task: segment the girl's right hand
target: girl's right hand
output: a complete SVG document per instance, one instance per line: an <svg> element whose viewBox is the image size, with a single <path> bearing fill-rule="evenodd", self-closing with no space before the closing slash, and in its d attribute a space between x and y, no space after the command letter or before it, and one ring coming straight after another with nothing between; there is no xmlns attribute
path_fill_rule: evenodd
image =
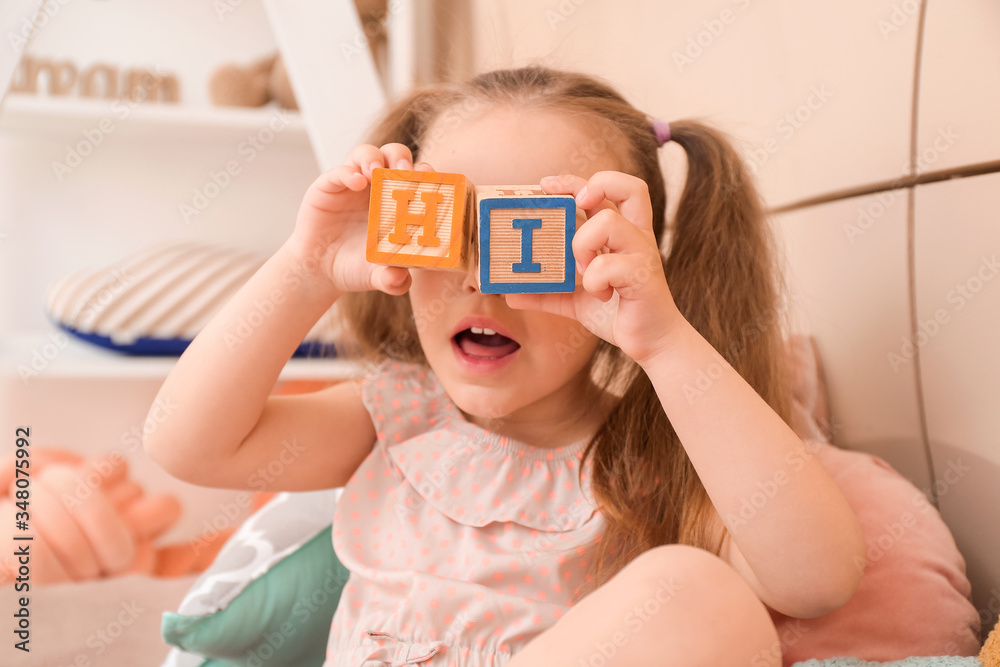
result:
<svg viewBox="0 0 1000 667"><path fill-rule="evenodd" d="M428 164L421 163L414 167L410 150L404 144L390 143L379 148L368 144L360 145L352 150L346 163L327 171L314 181L305 194L297 216L295 228L286 245L303 267L314 267L319 278L329 280L338 292L378 290L395 295L404 294L409 288L410 276L407 268L372 264L365 259L365 251L372 168L385 167L433 171Z"/></svg>

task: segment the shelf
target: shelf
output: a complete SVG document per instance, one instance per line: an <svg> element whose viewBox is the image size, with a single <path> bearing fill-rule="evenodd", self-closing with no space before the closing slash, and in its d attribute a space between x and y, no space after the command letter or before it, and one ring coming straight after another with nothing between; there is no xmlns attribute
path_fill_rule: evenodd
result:
<svg viewBox="0 0 1000 667"><path fill-rule="evenodd" d="M160 379L165 378L176 362L177 357L143 357L126 355L92 345L54 331L50 334L40 333L5 337L0 345L0 357L3 374L19 378L23 372L31 372L25 385L36 379ZM334 358L294 358L289 360L279 376L279 380L332 380L359 376L361 366L355 362Z"/></svg>
<svg viewBox="0 0 1000 667"><path fill-rule="evenodd" d="M306 140L305 125L298 111L286 110L272 104L255 108L225 107L197 107L160 102L139 102L69 97L64 98L10 93L0 107L0 130L39 131L49 132L63 128L78 134L81 128L92 128L108 134L117 130L119 125L148 131L152 126L159 132L175 133L206 132L238 136L261 131L268 127L283 135L296 135Z"/></svg>

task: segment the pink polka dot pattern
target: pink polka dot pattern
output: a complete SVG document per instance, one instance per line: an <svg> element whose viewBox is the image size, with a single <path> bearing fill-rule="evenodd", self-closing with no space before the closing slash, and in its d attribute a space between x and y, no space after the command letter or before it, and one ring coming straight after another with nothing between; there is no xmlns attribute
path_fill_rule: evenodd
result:
<svg viewBox="0 0 1000 667"><path fill-rule="evenodd" d="M585 440L558 448L532 447L469 423L448 397L432 371L420 365L387 362L362 382L362 397L379 434L375 447L348 483L336 506L333 545L341 562L352 572L333 620L324 667L354 667L365 664L420 664L429 667L498 667L569 610L584 579L587 548L602 532L605 520L595 509L589 485L589 463L583 466L582 484L579 475Z"/></svg>

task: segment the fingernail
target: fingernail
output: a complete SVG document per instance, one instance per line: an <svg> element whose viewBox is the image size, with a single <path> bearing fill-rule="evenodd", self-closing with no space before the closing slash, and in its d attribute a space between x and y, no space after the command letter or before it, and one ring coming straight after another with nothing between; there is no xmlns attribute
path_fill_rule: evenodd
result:
<svg viewBox="0 0 1000 667"><path fill-rule="evenodd" d="M553 184L557 181L557 177L553 176L546 176L541 179L540 182L541 185Z"/></svg>
<svg viewBox="0 0 1000 667"><path fill-rule="evenodd" d="M375 169L383 167L381 163L377 161L374 161L370 163L368 171L372 173Z"/></svg>
<svg viewBox="0 0 1000 667"><path fill-rule="evenodd" d="M578 203L582 201L585 197L587 192L587 186L584 186L577 194L575 198Z"/></svg>
<svg viewBox="0 0 1000 667"><path fill-rule="evenodd" d="M405 158L402 158L397 161L397 166L396 164L397 169L408 170L412 170L413 168L411 161Z"/></svg>

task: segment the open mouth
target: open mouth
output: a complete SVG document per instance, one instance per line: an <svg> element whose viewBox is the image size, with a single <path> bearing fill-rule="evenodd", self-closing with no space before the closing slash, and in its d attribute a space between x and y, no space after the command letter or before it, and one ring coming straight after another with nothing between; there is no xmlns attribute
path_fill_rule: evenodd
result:
<svg viewBox="0 0 1000 667"><path fill-rule="evenodd" d="M481 360L485 361L502 359L516 352L521 347L517 342L488 328L471 327L458 332L453 338L456 345L465 356L473 360Z"/></svg>

